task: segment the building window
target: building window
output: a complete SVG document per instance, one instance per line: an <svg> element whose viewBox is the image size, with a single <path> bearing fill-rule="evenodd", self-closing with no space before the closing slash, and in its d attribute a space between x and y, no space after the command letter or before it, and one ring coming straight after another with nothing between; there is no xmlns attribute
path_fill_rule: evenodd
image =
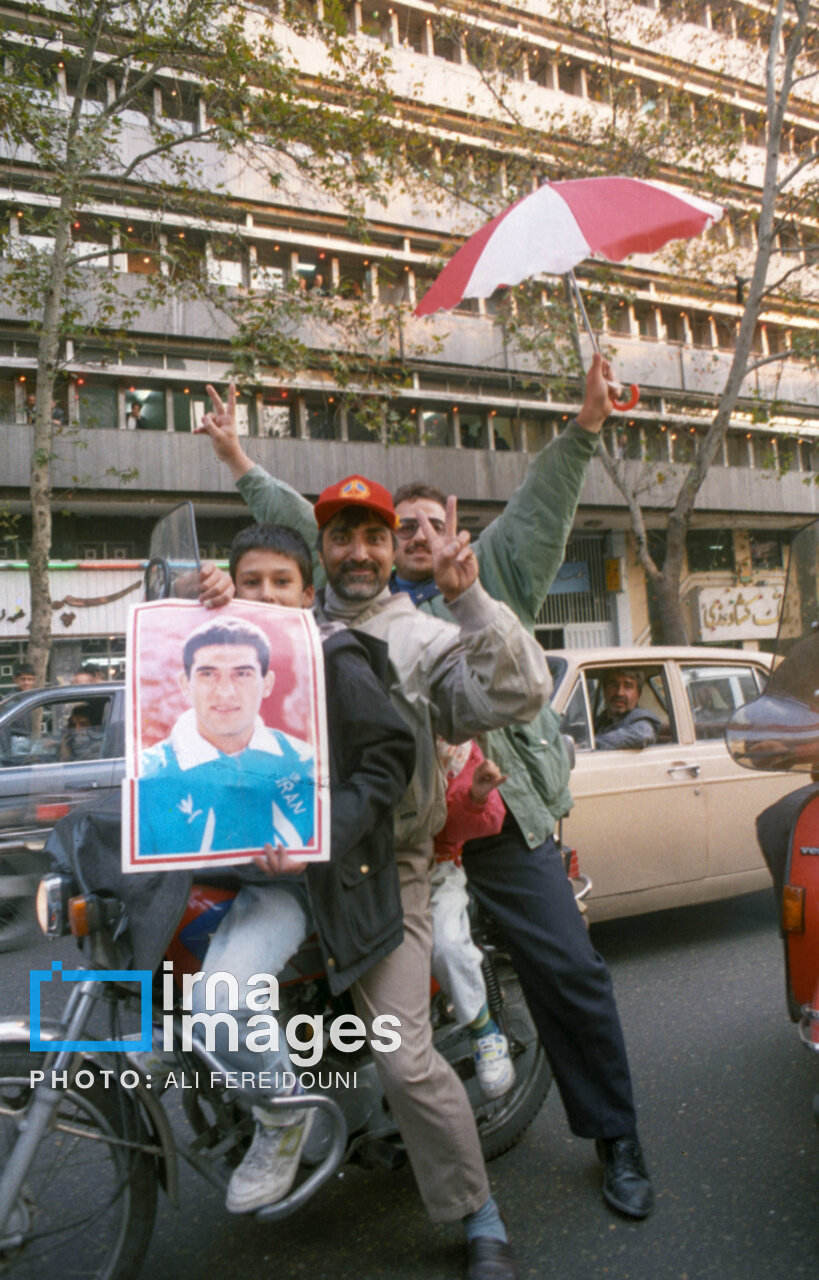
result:
<svg viewBox="0 0 819 1280"><path fill-rule="evenodd" d="M458 420L461 447L472 449L487 448L486 430L482 414L461 411Z"/></svg>
<svg viewBox="0 0 819 1280"><path fill-rule="evenodd" d="M495 452L516 451L518 447L517 441L516 422L512 417L503 415L490 413Z"/></svg>
<svg viewBox="0 0 819 1280"><path fill-rule="evenodd" d="M690 530L686 536L686 547L689 572L735 571L735 564L733 534L731 530Z"/></svg>
<svg viewBox="0 0 819 1280"><path fill-rule="evenodd" d="M287 438L295 435L292 411L286 395L281 395L276 399L270 399L265 395L262 407L262 417L260 435L272 438Z"/></svg>
<svg viewBox="0 0 819 1280"><path fill-rule="evenodd" d="M132 388L126 394L126 424L129 429L156 430L165 430L167 425L166 416L165 394L163 390L144 388Z"/></svg>
<svg viewBox="0 0 819 1280"><path fill-rule="evenodd" d="M772 436L754 434L751 439L753 467L762 470L771 470L776 468L777 464L776 445Z"/></svg>
<svg viewBox="0 0 819 1280"><path fill-rule="evenodd" d="M448 416L445 411L428 410L421 413L421 434L422 442L429 446L447 446L452 444L452 431Z"/></svg>
<svg viewBox="0 0 819 1280"><path fill-rule="evenodd" d="M750 463L749 454L749 442L747 437L744 433L729 432L726 437L726 449L728 465L736 467L749 467Z"/></svg>
<svg viewBox="0 0 819 1280"><path fill-rule="evenodd" d="M117 397L116 389L110 385L81 383L78 381L76 390L79 424L81 428L105 428L114 429L118 428Z"/></svg>

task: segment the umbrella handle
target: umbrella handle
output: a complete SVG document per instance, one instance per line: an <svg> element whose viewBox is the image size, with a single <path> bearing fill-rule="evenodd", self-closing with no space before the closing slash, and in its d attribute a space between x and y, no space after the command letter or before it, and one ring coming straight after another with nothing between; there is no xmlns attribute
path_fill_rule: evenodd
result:
<svg viewBox="0 0 819 1280"><path fill-rule="evenodd" d="M635 407L639 400L640 396L640 388L635 384L630 384L630 398L626 401L620 401L616 399L612 399L612 405L615 410L621 412L625 412L630 410Z"/></svg>

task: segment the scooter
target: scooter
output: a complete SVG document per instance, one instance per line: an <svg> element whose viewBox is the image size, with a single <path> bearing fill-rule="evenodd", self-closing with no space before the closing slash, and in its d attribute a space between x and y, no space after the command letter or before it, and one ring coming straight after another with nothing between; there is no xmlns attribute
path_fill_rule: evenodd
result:
<svg viewBox="0 0 819 1280"><path fill-rule="evenodd" d="M772 875L784 947L787 1004L790 1015L797 1024L803 1045L819 1055L819 520L799 532L792 542L773 670L763 694L737 712L726 728L726 741L733 758L744 767L767 770L776 769L809 775L811 782L789 794L761 814L756 822L760 844ZM819 1094L814 1101L814 1114L819 1122Z"/></svg>

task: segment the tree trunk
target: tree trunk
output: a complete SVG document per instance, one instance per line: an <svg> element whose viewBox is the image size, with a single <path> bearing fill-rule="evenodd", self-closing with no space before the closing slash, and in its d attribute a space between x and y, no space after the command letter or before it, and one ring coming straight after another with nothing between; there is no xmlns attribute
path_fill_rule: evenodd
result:
<svg viewBox="0 0 819 1280"><path fill-rule="evenodd" d="M658 606L660 634L657 638L657 643L673 645L687 645L690 641L684 621L679 592L679 575L667 572L664 568L652 581Z"/></svg>
<svg viewBox="0 0 819 1280"><path fill-rule="evenodd" d="M30 484L32 536L29 558L29 575L31 599L28 658L34 666L37 684L45 683L51 645L52 614L48 568L52 529L51 506L51 467L53 455L53 430L52 408L59 355L60 325L69 257L71 212L69 199L64 195L61 205L61 216L56 230L50 277L38 347L38 364Z"/></svg>

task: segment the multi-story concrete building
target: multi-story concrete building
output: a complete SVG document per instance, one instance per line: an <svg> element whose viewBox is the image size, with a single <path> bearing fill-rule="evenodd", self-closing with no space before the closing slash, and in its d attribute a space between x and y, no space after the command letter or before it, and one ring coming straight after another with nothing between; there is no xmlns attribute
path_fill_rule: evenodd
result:
<svg viewBox="0 0 819 1280"><path fill-rule="evenodd" d="M492 302L466 303L455 312L417 321L411 308L435 273L430 260L444 242L478 224L421 189L370 209L367 241L354 233L336 200L288 181L275 190L257 174L220 156L229 192L222 211L198 222L145 208L138 189L114 202L104 192L78 215L75 232L80 243L91 223L100 269L118 273L124 297L162 263L162 245L179 236L200 252L211 279L232 292L294 289L298 283L336 309L368 303L372 318L391 321L380 347L402 373L388 394L377 381L354 396L333 371L332 352L356 345L349 326L306 313L299 336L314 357L302 373L261 367L240 401L249 454L309 496L344 474L359 471L391 487L420 476L460 495L463 523L477 531L497 513L525 472L530 457L561 429L577 399L496 323ZM77 360L69 343L56 419L64 424L54 463L54 597L55 675L65 675L88 656L105 665L122 650L123 616L154 517L183 497L195 501L204 554L222 554L248 513L228 477L194 429L206 407L206 383L224 383L231 364L230 330L222 314L201 302L171 301L130 324L130 352L114 359L104 340ZM704 105L723 104L743 130L736 166L735 203L716 234L739 252L736 286L723 290L650 259L631 259L607 286L603 338L624 380L642 385L636 410L607 428L608 448L638 469L650 459L655 471L644 501L649 526L661 531L675 466L683 468L724 384L742 308L742 252L753 253L752 213L760 184L765 101L760 72L767 12L738 0L684 5L657 0L625 9L617 42L604 58L627 83L634 100L653 110L670 84L694 119ZM789 529L816 514L819 467L819 390L815 370L792 357L752 374L721 453L698 498L683 587L693 639L753 645L772 636ZM504 168L496 97L470 51L513 40L518 48L514 76L504 87L524 126L558 113L606 111L601 51L582 29L562 25L548 0L447 9L420 0L381 7L378 0L353 0L348 23L357 40L390 50L393 88L413 132L425 129L431 145L462 146ZM633 551L626 508L599 462L592 463L567 558L586 567L558 580L543 612L544 641L560 645L649 641L651 603ZM25 646L28 606L25 578L30 442L28 403L37 355L24 314L0 294L0 499L5 525L0 574L0 688ZM804 265L809 280L801 300L763 312L755 343L759 355L774 355L819 323L818 226L809 220L782 230L779 261ZM41 180L20 161L0 158L0 206L6 254L13 253L21 212L48 202ZM785 141L794 158L818 155L819 75L797 88ZM201 110L195 80L158 80L143 110L194 121ZM304 35L295 44L304 73L320 70L321 51ZM54 71L67 105L72 91L70 55ZM82 604L122 593L117 603ZM773 403L761 423L759 401ZM533 181L550 176L542 161Z"/></svg>

